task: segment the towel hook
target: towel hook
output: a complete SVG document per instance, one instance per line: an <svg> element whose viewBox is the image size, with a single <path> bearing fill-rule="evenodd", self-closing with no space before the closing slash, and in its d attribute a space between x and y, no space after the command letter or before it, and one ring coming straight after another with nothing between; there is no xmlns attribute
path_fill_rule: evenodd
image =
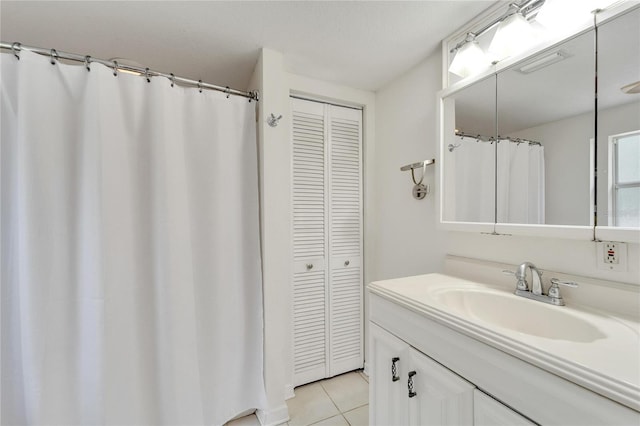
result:
<svg viewBox="0 0 640 426"><path fill-rule="evenodd" d="M118 68L119 66L117 61L115 59L113 62L113 68L114 72L113 73L114 77L117 77L118 75Z"/></svg>
<svg viewBox="0 0 640 426"><path fill-rule="evenodd" d="M174 87L175 80L175 76L174 73L170 73L171 88L172 87Z"/></svg>
<svg viewBox="0 0 640 426"><path fill-rule="evenodd" d="M198 82L197 86L200 93L202 93L203 89L202 91L202 80L198 80Z"/></svg>
<svg viewBox="0 0 640 426"><path fill-rule="evenodd" d="M91 56L87 55L84 59L84 63L87 70L88 71L90 72L91 71L90 66L91 60Z"/></svg>
<svg viewBox="0 0 640 426"><path fill-rule="evenodd" d="M412 179L414 186L412 191L414 198L420 200L425 198L430 191L430 186L422 183L424 179L426 172L426 168L427 166L435 163L435 158L430 160L425 160L421 162L411 164L401 167L401 171L405 171L410 170ZM419 180L416 180L415 174L415 170L419 168L422 170L422 174Z"/></svg>
<svg viewBox="0 0 640 426"><path fill-rule="evenodd" d="M277 127L278 124L280 119L284 116L280 115L277 118L272 112L267 119L267 121L268 125L272 127Z"/></svg>

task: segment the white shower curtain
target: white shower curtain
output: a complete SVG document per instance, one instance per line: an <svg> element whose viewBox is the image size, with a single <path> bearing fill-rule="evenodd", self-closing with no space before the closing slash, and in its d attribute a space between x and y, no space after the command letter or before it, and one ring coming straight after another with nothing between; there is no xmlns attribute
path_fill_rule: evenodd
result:
<svg viewBox="0 0 640 426"><path fill-rule="evenodd" d="M221 424L244 410L264 406L261 275L259 241L255 105L240 97L228 98L222 93L172 86L167 79L118 74L100 64L92 64L90 73L82 66L49 63L49 59L23 50L18 61L12 54L1 54L2 124L0 159L1 208L2 424L155 425Z"/></svg>
<svg viewBox="0 0 640 426"><path fill-rule="evenodd" d="M455 205L455 220L466 222L480 222L493 223L495 219L495 144L484 142L478 142L473 138L456 139L453 151L446 152L454 158L448 164L453 165L453 173L446 173L455 179L453 186Z"/></svg>
<svg viewBox="0 0 640 426"><path fill-rule="evenodd" d="M522 143L516 143L505 140L501 140L497 145L497 223L545 224L545 188L544 147L536 144Z"/></svg>

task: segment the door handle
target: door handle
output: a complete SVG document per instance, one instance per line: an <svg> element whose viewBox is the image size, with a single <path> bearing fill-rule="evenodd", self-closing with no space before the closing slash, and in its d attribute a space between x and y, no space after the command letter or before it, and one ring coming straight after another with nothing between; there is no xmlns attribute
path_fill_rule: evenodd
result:
<svg viewBox="0 0 640 426"><path fill-rule="evenodd" d="M414 390L414 384L413 377L417 374L416 371L412 371L408 373L408 384L407 382L408 390L408 397L411 398L415 397L417 394Z"/></svg>

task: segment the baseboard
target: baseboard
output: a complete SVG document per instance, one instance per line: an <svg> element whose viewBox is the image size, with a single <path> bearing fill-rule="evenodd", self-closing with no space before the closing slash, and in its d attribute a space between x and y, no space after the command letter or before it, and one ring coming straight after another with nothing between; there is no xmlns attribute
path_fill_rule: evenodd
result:
<svg viewBox="0 0 640 426"><path fill-rule="evenodd" d="M364 364L363 373L368 377L370 376L369 371L368 363L365 360Z"/></svg>
<svg viewBox="0 0 640 426"><path fill-rule="evenodd" d="M280 425L286 423L289 419L288 408L286 404L281 405L281 406L264 410L261 409L256 411L256 416L262 426L273 426Z"/></svg>
<svg viewBox="0 0 640 426"><path fill-rule="evenodd" d="M294 388L295 387L291 384L287 384L286 386L285 384L285 389L284 394L285 400L288 400L295 397Z"/></svg>

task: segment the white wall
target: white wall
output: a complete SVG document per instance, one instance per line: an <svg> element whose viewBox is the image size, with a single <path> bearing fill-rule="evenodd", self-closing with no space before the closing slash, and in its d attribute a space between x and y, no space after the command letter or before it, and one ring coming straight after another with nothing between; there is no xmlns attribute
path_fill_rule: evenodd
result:
<svg viewBox="0 0 640 426"><path fill-rule="evenodd" d="M414 201L410 195L411 181L408 175L399 171L401 165L435 156L437 144L435 129L437 121L435 108L440 79L440 53L436 53L418 65L411 71L380 90L376 97L376 178L377 188L376 271L375 278L379 279L431 272L443 271L442 259L445 253L513 264L528 260L544 269L616 281L640 284L640 245L628 244L628 270L621 272L598 270L596 264L596 243L588 241L551 238L496 236L474 233L441 231L438 226L434 200L438 194L432 194L424 201ZM427 179L432 182L434 173L430 171Z"/></svg>
<svg viewBox="0 0 640 426"><path fill-rule="evenodd" d="M376 93L376 146L375 179L377 226L375 232L376 248L375 271L374 276L376 280L427 273L442 270L444 263L446 233L437 228L435 169L438 165L428 167L424 183L431 185L431 192L424 200L415 200L412 195L413 182L409 171L401 172L400 166L436 157L436 93L440 90L441 76L440 55L434 55L403 76Z"/></svg>
<svg viewBox="0 0 640 426"><path fill-rule="evenodd" d="M591 153L590 142L594 133L594 113L587 113L547 123L534 127L510 133L508 136L540 141L544 147L545 169L545 224L568 225L590 226L593 213L591 202Z"/></svg>
<svg viewBox="0 0 640 426"><path fill-rule="evenodd" d="M263 425L272 425L279 424L288 419L288 411L285 401L285 380L287 376L287 365L286 360L290 358L291 334L289 330L290 293L288 282L290 275L290 249L289 245L290 215L282 214L280 206L288 204L290 196L290 176L287 169L283 164L289 164L290 151L286 142L288 135L287 126L283 125L273 128L267 125L266 118L268 112L284 111L288 106L288 97L282 69L282 54L263 48L250 83L250 90L260 90L261 97L258 107L258 141L259 155L261 240L262 246L264 327L264 375L268 406L258 411L257 415Z"/></svg>

